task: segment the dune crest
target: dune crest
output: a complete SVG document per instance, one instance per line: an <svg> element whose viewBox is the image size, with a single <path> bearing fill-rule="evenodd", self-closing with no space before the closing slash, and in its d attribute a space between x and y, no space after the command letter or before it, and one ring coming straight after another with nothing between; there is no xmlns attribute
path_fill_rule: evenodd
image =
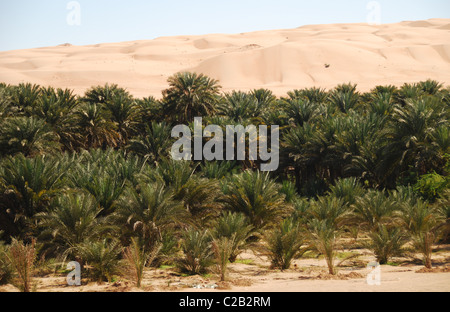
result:
<svg viewBox="0 0 450 312"><path fill-rule="evenodd" d="M360 90L367 91L376 85L385 84L401 85L406 82L415 82L428 79L434 79L448 85L450 81L450 19L431 19L426 21L410 21L394 24L377 25L355 24L311 25L294 29L267 31L237 34L215 34L200 36L165 37L144 41L109 43L86 46L73 46L67 43L54 47L0 52L0 82L15 84L22 82L30 82L48 86L73 89L80 94L93 85L102 85L106 83L116 83L126 88L135 96L142 97L151 95L159 98L163 89L167 88L167 78L178 71L195 71L219 80L225 92L235 89L246 90L257 88L269 88L280 97L290 90L314 86L329 89L343 82L357 83Z"/></svg>

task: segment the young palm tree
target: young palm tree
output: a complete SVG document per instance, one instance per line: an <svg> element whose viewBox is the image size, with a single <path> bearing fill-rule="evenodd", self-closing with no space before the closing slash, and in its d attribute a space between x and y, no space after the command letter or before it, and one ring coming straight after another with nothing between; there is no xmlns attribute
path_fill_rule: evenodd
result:
<svg viewBox="0 0 450 312"><path fill-rule="evenodd" d="M4 245L4 242L0 241L0 285L6 285L12 282L13 281L14 269L12 264L9 260L8 253L9 255L9 246Z"/></svg>
<svg viewBox="0 0 450 312"><path fill-rule="evenodd" d="M423 256L424 265L431 270L432 266L432 252L433 244L437 241L441 223L438 215L435 209L426 202L420 200L413 204L405 203L401 212L401 217L403 225L412 237L413 245Z"/></svg>
<svg viewBox="0 0 450 312"><path fill-rule="evenodd" d="M311 208L309 212L314 219L325 222L335 229L339 229L349 221L351 212L349 208L345 203L343 199L332 196L327 196L323 197L319 197L316 201L311 202Z"/></svg>
<svg viewBox="0 0 450 312"><path fill-rule="evenodd" d="M72 256L77 257L75 253L77 246L87 240L95 239L111 230L111 226L106 226L104 218L100 218L101 209L94 197L89 194L79 193L74 191L58 197L52 203L48 211L37 214L35 217L39 221L39 225L42 229L41 234L44 237L48 235L52 238L51 247L65 258Z"/></svg>
<svg viewBox="0 0 450 312"><path fill-rule="evenodd" d="M340 231L337 230L334 225L326 220L313 219L309 222L308 227L310 234L310 240L315 249L321 254L324 255L329 270L329 274L336 275L337 273L335 266L335 262L337 251L337 238L339 237Z"/></svg>
<svg viewBox="0 0 450 312"><path fill-rule="evenodd" d="M172 193L163 186L156 184L145 184L138 186L138 189L128 188L115 204L116 210L113 216L114 224L123 228L124 234L133 235L138 234L149 244L162 240L163 233L170 228L185 221L186 219L186 212L181 203L173 200Z"/></svg>
<svg viewBox="0 0 450 312"><path fill-rule="evenodd" d="M186 72L181 72L169 77L168 82L170 87L163 91L164 104L164 108L166 115L171 116L177 115L176 121L182 123L193 122L194 117L210 116L213 115L216 109L217 98L221 87L218 83L218 81L201 74Z"/></svg>
<svg viewBox="0 0 450 312"><path fill-rule="evenodd" d="M378 262L382 265L388 263L390 258L396 256L401 256L403 253L402 247L407 241L407 237L405 234L403 229L398 227L379 224L378 227L372 230L369 235L370 239L369 248L373 250Z"/></svg>
<svg viewBox="0 0 450 312"><path fill-rule="evenodd" d="M292 219L286 219L281 222L279 226L264 236L265 245L263 248L264 254L268 256L271 261L273 268L278 268L284 271L290 268L292 260L302 255L307 249L303 248L304 241L299 224Z"/></svg>
<svg viewBox="0 0 450 312"><path fill-rule="evenodd" d="M145 245L141 243L138 239L132 237L131 241L131 245L124 250L123 253L124 260L125 260L130 274L136 282L136 287L139 288L141 287L143 277L144 269L147 265L151 265L161 249L161 244L156 245L151 251L146 250Z"/></svg>
<svg viewBox="0 0 450 312"><path fill-rule="evenodd" d="M269 174L258 172L247 171L242 174L232 178L224 195L219 200L224 206L224 208L233 212L242 213L246 215L255 229L260 230L269 225L277 223L280 219L289 214L289 207L284 201L284 196L279 193L279 186L270 178Z"/></svg>
<svg viewBox="0 0 450 312"><path fill-rule="evenodd" d="M227 270L229 262L229 259L233 252L235 244L236 246L235 238L235 234L230 237L226 237L214 238L212 241L212 247L217 264L218 270L220 275L221 281L226 281Z"/></svg>
<svg viewBox="0 0 450 312"><path fill-rule="evenodd" d="M18 286L22 292L31 292L33 286L32 282L34 266L36 258L36 241L34 238L31 243L32 244L27 245L14 239L9 249L9 260L18 276Z"/></svg>
<svg viewBox="0 0 450 312"><path fill-rule="evenodd" d="M116 240L107 238L97 241L88 240L77 246L76 254L79 254L83 262L86 263L88 274L92 280L101 283L105 281L110 282L118 272L122 250L120 243Z"/></svg>
<svg viewBox="0 0 450 312"><path fill-rule="evenodd" d="M248 245L248 239L252 236L253 232L253 227L249 223L248 219L245 215L241 213L223 212L217 222L214 226L212 234L214 238L227 238L233 242L228 260L232 263L234 263L239 255Z"/></svg>
<svg viewBox="0 0 450 312"><path fill-rule="evenodd" d="M364 195L364 190L358 179L353 177L354 178L349 178L341 179L337 180L330 188L329 194L334 197L338 198L343 199L345 205L349 206L354 204L360 196Z"/></svg>
<svg viewBox="0 0 450 312"><path fill-rule="evenodd" d="M189 274L194 275L202 274L207 272L209 267L214 264L214 253L211 242L212 242L212 238L208 230L196 230L191 228L183 233L183 237L181 245L181 249L183 253L183 257L177 260L177 265L180 270Z"/></svg>
<svg viewBox="0 0 450 312"><path fill-rule="evenodd" d="M379 225L383 224L392 223L392 219L397 207L395 203L391 198L386 196L383 192L371 190L367 192L364 196L357 198L355 204L353 205L354 209L354 214L355 220L358 224L366 226L370 231L375 230Z"/></svg>

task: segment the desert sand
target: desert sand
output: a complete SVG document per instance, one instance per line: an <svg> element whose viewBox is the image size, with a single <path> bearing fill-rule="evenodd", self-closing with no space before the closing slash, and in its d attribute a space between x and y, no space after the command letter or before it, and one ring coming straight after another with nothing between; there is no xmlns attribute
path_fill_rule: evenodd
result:
<svg viewBox="0 0 450 312"><path fill-rule="evenodd" d="M99 284L91 282L83 278L82 286L67 286L66 276L62 274L44 274L34 279L35 291L40 292L181 292L185 293L196 292L276 293L325 292L450 292L450 245L438 245L434 247L433 262L433 269L429 270L422 265L418 254L413 257L393 258L391 265L384 265L380 267L380 285L371 285L366 278L373 272L367 265L376 261L373 253L365 249L343 251L358 256L342 263L338 268L338 276L332 276L328 274L325 260L321 257L303 258L293 261L291 268L283 272L270 269L270 263L268 259L250 251L243 253L235 264L230 264L227 282L220 282L217 274L213 271L205 276L185 276L180 274L172 267L155 269L146 268L141 289L136 288L131 280L125 276L117 278L116 282ZM19 290L12 285L0 286L0 292L16 292Z"/></svg>
<svg viewBox="0 0 450 312"><path fill-rule="evenodd" d="M271 89L277 96L282 96L289 90L315 86L330 89L341 83L351 82L358 84L360 91L367 91L377 85L411 83L433 78L447 85L450 81L450 19L429 19L431 20L378 25L360 24L341 24L304 26L296 29L280 30L235 34L215 34L200 36L163 37L152 40L79 46L67 44L52 47L0 52L0 82L14 84L29 82L47 86L73 89L80 95L90 86L114 83L126 88L136 97L153 96L160 99L162 90L168 87L167 78L178 71L193 71L205 74L220 81L224 91L263 88Z"/></svg>

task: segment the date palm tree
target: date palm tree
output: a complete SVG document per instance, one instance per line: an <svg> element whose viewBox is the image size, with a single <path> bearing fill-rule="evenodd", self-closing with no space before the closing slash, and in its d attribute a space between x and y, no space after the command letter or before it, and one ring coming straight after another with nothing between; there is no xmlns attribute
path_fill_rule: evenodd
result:
<svg viewBox="0 0 450 312"><path fill-rule="evenodd" d="M42 120L32 117L12 117L6 119L0 126L0 156L13 155L21 153L28 157L46 153L55 153L60 149L59 140L59 136Z"/></svg>
<svg viewBox="0 0 450 312"><path fill-rule="evenodd" d="M80 145L85 149L104 147L116 147L120 140L120 135L117 131L117 129L113 122L105 118L104 111L100 105L95 103L85 103L79 107L75 114L73 121L76 130L81 136L81 140Z"/></svg>
<svg viewBox="0 0 450 312"><path fill-rule="evenodd" d="M269 173L247 171L242 174L233 177L228 185L228 189L224 193L224 194L219 200L223 205L225 209L233 212L242 213L248 217L255 229L260 230L267 226L277 223L280 219L289 214L291 208L284 201L284 196L278 192L280 188L270 177Z"/></svg>
<svg viewBox="0 0 450 312"><path fill-rule="evenodd" d="M155 164L161 161L163 158L168 156L169 149L171 146L172 141L171 132L171 127L164 122L160 123L152 122L151 124L146 126L146 131L141 135L132 139L131 140L127 148L128 150L141 157L147 158L149 162Z"/></svg>
<svg viewBox="0 0 450 312"><path fill-rule="evenodd" d="M101 208L93 196L85 193L73 190L73 191L58 197L54 200L47 211L39 213L34 217L39 221L39 226L42 230L40 235L44 238L48 235L51 239L49 247L65 258L70 257L77 257L76 248L85 241L95 239L113 229L111 226L107 226L104 218L100 217Z"/></svg>
<svg viewBox="0 0 450 312"><path fill-rule="evenodd" d="M267 255L271 261L272 265L272 268L280 268L282 271L287 270L291 267L292 260L301 256L308 248L302 248L305 243L304 236L298 223L296 223L293 219L289 218L282 221L278 227L267 233L264 237L265 244L263 248L263 254Z"/></svg>
<svg viewBox="0 0 450 312"><path fill-rule="evenodd" d="M115 204L116 210L112 218L114 223L122 228L124 236L137 235L143 238L146 244L152 244L162 240L163 233L167 230L187 221L187 214L180 202L173 200L171 191L160 184L144 184L136 188L128 188Z"/></svg>
<svg viewBox="0 0 450 312"><path fill-rule="evenodd" d="M433 207L426 202L420 200L413 204L406 203L402 205L401 217L403 225L411 236L414 248L423 255L423 261L426 268L431 269L432 267L432 258L433 244L435 244L438 238L439 231L441 228L441 221L437 212Z"/></svg>
<svg viewBox="0 0 450 312"><path fill-rule="evenodd" d="M164 109L167 116L176 116L175 121L180 123L193 122L194 117L210 116L215 113L219 92L221 87L217 81L202 74L187 72L181 72L169 77L168 82L170 87L163 91L163 95Z"/></svg>
<svg viewBox="0 0 450 312"><path fill-rule="evenodd" d="M44 211L48 206L51 200L60 190L63 186L63 179L70 164L62 159L43 156L39 156L31 159L20 154L14 157L8 157L2 160L2 164L0 167L0 187L2 188L0 205L7 214L1 214L4 218L3 221L7 223L4 229L9 229L26 239L32 232L35 226L33 219L36 213ZM10 235L13 233L5 233Z"/></svg>
<svg viewBox="0 0 450 312"><path fill-rule="evenodd" d="M224 211L220 217L214 225L212 233L213 237L218 238L225 237L230 239L233 243L229 256L228 260L232 263L234 263L239 255L245 248L248 244L248 240L253 234L253 226L250 225L248 219L244 214L240 213L235 213Z"/></svg>

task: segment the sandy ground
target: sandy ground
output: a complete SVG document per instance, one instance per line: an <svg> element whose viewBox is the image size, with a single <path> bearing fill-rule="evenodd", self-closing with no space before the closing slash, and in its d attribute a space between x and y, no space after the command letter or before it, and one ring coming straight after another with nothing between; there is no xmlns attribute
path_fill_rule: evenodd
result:
<svg viewBox="0 0 450 312"><path fill-rule="evenodd" d="M225 91L236 89L245 90L262 87L271 89L278 96L284 95L289 90L313 86L329 89L346 82L358 83L360 91L367 91L375 86L388 84L401 85L406 82L417 82L431 78L450 85L450 19L431 19L427 20L380 25L356 24L312 25L293 29L234 34L215 34L200 36L163 37L152 40L79 46L65 44L55 47L0 52L0 81L13 84L28 82L49 86L73 89L80 94L90 87L107 83L117 83L138 97L154 96L160 99L162 90L168 87L167 78L177 72L186 70L200 72L219 80Z"/></svg>
<svg viewBox="0 0 450 312"><path fill-rule="evenodd" d="M414 261L410 258L396 258L391 261L396 265L381 265L380 285L368 285L367 276L373 271L366 265L376 260L369 250L352 250L360 256L343 263L338 269L338 276L330 276L327 272L325 261L320 258L295 260L291 269L283 272L269 269L269 262L263 257L258 257L252 252L248 252L240 256L238 262L230 265L228 278L228 282L220 282L217 274L211 274L207 276L182 276L172 268L146 270L142 288L138 289L134 287L132 282L123 277L119 277L116 282L100 284L83 281L83 285L79 287L68 287L66 281L66 277L61 275L51 275L35 278L36 292L243 292L352 292L450 292L450 245L437 246L437 251L433 256L433 267L431 271L424 268L419 261ZM12 285L0 286L0 292L17 292L16 288Z"/></svg>

